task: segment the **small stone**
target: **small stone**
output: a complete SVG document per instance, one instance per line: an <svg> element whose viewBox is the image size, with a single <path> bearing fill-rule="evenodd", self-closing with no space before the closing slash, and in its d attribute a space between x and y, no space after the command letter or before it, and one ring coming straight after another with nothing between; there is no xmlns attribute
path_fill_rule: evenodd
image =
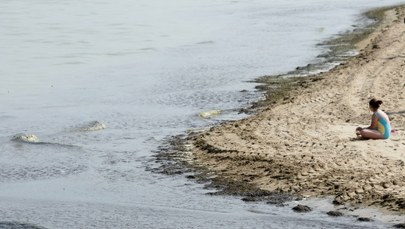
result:
<svg viewBox="0 0 405 229"><path fill-rule="evenodd" d="M257 200L253 197L245 197L241 199L242 201L247 202L254 202Z"/></svg>
<svg viewBox="0 0 405 229"><path fill-rule="evenodd" d="M336 205L340 205L344 204L344 203L341 197L337 197L333 200L333 204Z"/></svg>
<svg viewBox="0 0 405 229"><path fill-rule="evenodd" d="M396 224L392 226L395 228L405 228L405 223L399 223L401 224Z"/></svg>
<svg viewBox="0 0 405 229"><path fill-rule="evenodd" d="M392 198L392 195L390 194L384 194L382 197L383 200L387 200Z"/></svg>
<svg viewBox="0 0 405 229"><path fill-rule="evenodd" d="M363 222L371 222L374 221L370 218L364 217L360 217L356 220Z"/></svg>
<svg viewBox="0 0 405 229"><path fill-rule="evenodd" d="M335 184L334 187L334 189L339 189L340 187L340 185L339 184Z"/></svg>
<svg viewBox="0 0 405 229"><path fill-rule="evenodd" d="M364 193L364 190L360 188L359 188L355 190L355 193L358 194Z"/></svg>
<svg viewBox="0 0 405 229"><path fill-rule="evenodd" d="M338 217L343 216L343 213L338 211L331 211L327 212L327 215L334 217Z"/></svg>
<svg viewBox="0 0 405 229"><path fill-rule="evenodd" d="M308 206L304 205L298 205L292 208L292 210L294 210L296 212L302 212L300 213L305 212L309 212L313 210Z"/></svg>
<svg viewBox="0 0 405 229"><path fill-rule="evenodd" d="M385 188L389 188L389 184L386 182L384 182L382 186Z"/></svg>
<svg viewBox="0 0 405 229"><path fill-rule="evenodd" d="M309 175L308 172L304 171L302 173L301 171L301 176L308 176Z"/></svg>

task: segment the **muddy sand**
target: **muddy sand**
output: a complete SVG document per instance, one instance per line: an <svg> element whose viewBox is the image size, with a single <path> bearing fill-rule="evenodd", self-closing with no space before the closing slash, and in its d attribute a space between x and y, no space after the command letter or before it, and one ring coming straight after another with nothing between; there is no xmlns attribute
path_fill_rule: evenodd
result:
<svg viewBox="0 0 405 229"><path fill-rule="evenodd" d="M387 210L405 212L405 26L404 22L405 7L398 7L385 12L384 20L375 31L357 44L360 54L330 71L307 79L292 88L281 98L269 104L258 113L244 120L227 122L195 135L191 138L192 148L191 163L207 169L230 181L241 182L261 190L273 191L309 197L333 197L336 205L347 203L381 207ZM398 131L388 140L356 140L355 128L359 126L368 126L371 118L368 108L368 100L373 97L381 98L384 102L381 108L389 114L393 128Z"/></svg>

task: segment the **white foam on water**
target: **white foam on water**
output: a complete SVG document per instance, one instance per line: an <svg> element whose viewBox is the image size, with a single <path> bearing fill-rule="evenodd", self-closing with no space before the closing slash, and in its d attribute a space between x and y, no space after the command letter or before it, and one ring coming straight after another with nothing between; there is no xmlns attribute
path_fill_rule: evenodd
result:
<svg viewBox="0 0 405 229"><path fill-rule="evenodd" d="M293 214L290 209L261 204L247 204L234 197L213 197L205 195L201 185L188 181L182 176L164 176L145 171L145 165L166 137L183 133L187 130L206 126L224 119L237 119L245 116L225 112L209 119L200 119L200 112L216 110L229 111L246 105L260 96L248 81L262 75L283 73L308 63L325 50L316 44L351 29L351 25L362 22L360 13L368 8L404 2L391 0L330 1L326 0L284 1L253 0L249 1L185 0L170 1L156 0L101 0L93 1L3 0L0 5L0 210L3 221L21 221L51 228L282 228L353 228L366 228L385 227L377 221L372 224L360 223L349 217L339 219L327 218L321 210L305 215ZM22 144L9 139L16 133L36 133L44 144ZM103 131L71 131L79 126ZM103 120L103 123L81 126L90 120Z"/></svg>
<svg viewBox="0 0 405 229"><path fill-rule="evenodd" d="M80 126L76 128L75 129L75 130L80 131L98 131L102 130L106 128L106 125L104 123L97 121L93 121L86 124Z"/></svg>
<svg viewBox="0 0 405 229"><path fill-rule="evenodd" d="M14 135L11 139L12 141L23 142L31 143L35 143L39 142L39 138L35 135L31 134L16 134L18 135Z"/></svg>

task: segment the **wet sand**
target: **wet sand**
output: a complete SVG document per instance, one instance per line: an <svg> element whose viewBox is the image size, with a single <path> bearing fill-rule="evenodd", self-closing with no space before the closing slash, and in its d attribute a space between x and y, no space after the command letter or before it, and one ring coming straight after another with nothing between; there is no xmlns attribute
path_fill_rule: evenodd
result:
<svg viewBox="0 0 405 229"><path fill-rule="evenodd" d="M274 191L310 197L333 197L336 205L348 203L380 207L387 210L405 212L405 53L405 7L398 7L387 11L383 21L371 35L357 43L360 54L330 71L301 81L280 98L269 103L257 114L243 120L224 123L192 137L192 164L201 166L230 181L241 182L253 187L268 191ZM356 138L355 128L359 126L367 127L371 121L367 103L371 97L381 98L384 102L381 108L389 114L393 128L398 131L388 140L360 140Z"/></svg>

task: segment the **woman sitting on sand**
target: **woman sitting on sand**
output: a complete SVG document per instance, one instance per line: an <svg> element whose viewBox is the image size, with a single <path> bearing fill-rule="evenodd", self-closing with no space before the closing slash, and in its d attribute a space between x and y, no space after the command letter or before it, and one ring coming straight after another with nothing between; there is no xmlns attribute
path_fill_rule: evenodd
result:
<svg viewBox="0 0 405 229"><path fill-rule="evenodd" d="M380 105L382 104L382 100L377 100L373 98L369 102L369 108L373 113L372 117L371 124L369 127L365 128L357 127L356 131L357 136L360 137L367 139L388 139L390 136L391 132L391 128L390 121L387 114L379 109Z"/></svg>

